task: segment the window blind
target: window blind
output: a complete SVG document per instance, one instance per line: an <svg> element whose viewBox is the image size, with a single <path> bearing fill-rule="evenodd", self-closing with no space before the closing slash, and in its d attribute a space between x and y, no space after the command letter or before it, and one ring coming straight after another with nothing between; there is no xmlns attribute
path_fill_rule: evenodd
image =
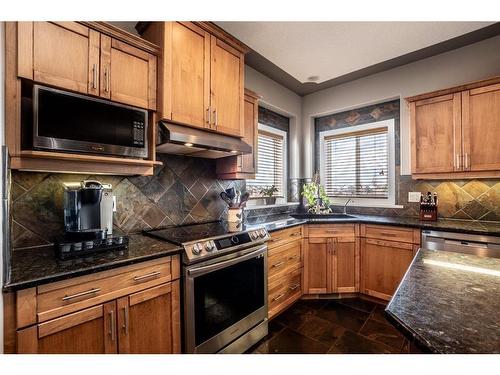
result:
<svg viewBox="0 0 500 375"><path fill-rule="evenodd" d="M283 189L284 169L284 137L279 135L261 130L258 131L258 172L254 180L247 180L247 189L250 193L252 197L260 197L260 189L269 187L273 185L279 190L273 195L276 197L283 197L284 195Z"/></svg>
<svg viewBox="0 0 500 375"><path fill-rule="evenodd" d="M389 193L388 182L388 131L386 127L366 131L349 133L327 137L324 141L324 164L325 188L328 196L337 197L382 198L387 198Z"/></svg>

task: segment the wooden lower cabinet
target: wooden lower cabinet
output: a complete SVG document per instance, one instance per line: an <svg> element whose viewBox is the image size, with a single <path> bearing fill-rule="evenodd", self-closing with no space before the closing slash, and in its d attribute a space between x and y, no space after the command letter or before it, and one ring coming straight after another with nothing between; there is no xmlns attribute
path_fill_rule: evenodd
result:
<svg viewBox="0 0 500 375"><path fill-rule="evenodd" d="M96 354L117 353L116 316L116 301L106 303L95 306L18 331L17 336L17 352L23 354Z"/></svg>
<svg viewBox="0 0 500 375"><path fill-rule="evenodd" d="M418 245L414 245L410 243L402 242L389 241L367 238L361 238L361 292L368 295L385 300L390 300L411 262Z"/></svg>
<svg viewBox="0 0 500 375"><path fill-rule="evenodd" d="M104 354L108 353L135 354L180 353L180 317L179 280L174 281L138 292L125 297L44 322L18 331L17 336L17 352L24 354L36 353L43 354Z"/></svg>
<svg viewBox="0 0 500 375"><path fill-rule="evenodd" d="M118 345L119 353L132 354L138 354L179 353L180 322L179 289L179 279L174 282L165 284L136 293L122 298L117 301L118 325Z"/></svg>
<svg viewBox="0 0 500 375"><path fill-rule="evenodd" d="M358 270L357 261L359 257L358 245L355 237L350 238L309 238L307 242L305 253L305 273L304 292L308 294L349 293L358 291Z"/></svg>
<svg viewBox="0 0 500 375"><path fill-rule="evenodd" d="M309 226L308 233L308 237L305 244L304 259L304 293L309 294L350 293L359 291L359 245L356 235L355 237L356 229L355 225L347 224L333 225ZM330 236L333 234L337 236Z"/></svg>

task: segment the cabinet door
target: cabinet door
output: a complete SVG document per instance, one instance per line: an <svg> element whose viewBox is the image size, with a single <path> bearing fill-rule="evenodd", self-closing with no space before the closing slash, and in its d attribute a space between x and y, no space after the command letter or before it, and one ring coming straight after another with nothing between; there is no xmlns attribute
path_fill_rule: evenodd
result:
<svg viewBox="0 0 500 375"><path fill-rule="evenodd" d="M361 291L366 294L386 300L389 300L395 291L411 262L413 258L413 245L408 243L394 242L363 238L361 241Z"/></svg>
<svg viewBox="0 0 500 375"><path fill-rule="evenodd" d="M497 84L466 91L462 93L462 104L464 151L463 168L467 171L500 171L500 153L498 150L498 142L500 139L500 84Z"/></svg>
<svg viewBox="0 0 500 375"><path fill-rule="evenodd" d="M328 293L331 288L331 279L330 275L332 272L332 238L309 238L305 244L304 255L304 294L323 294Z"/></svg>
<svg viewBox="0 0 500 375"><path fill-rule="evenodd" d="M410 103L412 152L412 173L432 173L451 172L460 170L459 164L461 152L461 98L460 93L456 93Z"/></svg>
<svg viewBox="0 0 500 375"><path fill-rule="evenodd" d="M179 280L176 281L148 289L119 299L117 309L118 315L119 353L143 354L164 353L180 353L180 311Z"/></svg>
<svg viewBox="0 0 500 375"><path fill-rule="evenodd" d="M338 293L346 293L357 292L359 288L357 280L359 273L359 267L357 266L359 259L357 242L355 238L336 238L333 244L334 252L334 258L333 277L334 281L333 290Z"/></svg>
<svg viewBox="0 0 500 375"><path fill-rule="evenodd" d="M100 92L102 97L118 102L143 108L156 109L156 57L146 52L105 35L101 35L101 88Z"/></svg>
<svg viewBox="0 0 500 375"><path fill-rule="evenodd" d="M210 103L214 117L213 122L217 131L223 133L241 137L243 134L243 99L244 87L243 80L244 58L243 54L217 38L211 35L211 57L210 94Z"/></svg>
<svg viewBox="0 0 500 375"><path fill-rule="evenodd" d="M163 94L166 100L170 99L170 109L165 108L163 115L174 121L197 127L204 128L210 126L209 100L210 70L210 35L200 28L189 22L174 22L170 24L171 30L171 72L169 76L170 88L167 84L163 88Z"/></svg>
<svg viewBox="0 0 500 375"><path fill-rule="evenodd" d="M34 81L82 93L98 94L99 42L99 33L75 22L32 22L32 36L26 29L31 27L31 24L22 25L19 35L19 45L27 48L19 48L19 65L23 72L29 72L30 68L21 68L31 64L25 55L32 53L32 68L33 76L24 78L32 78ZM32 48L28 45L32 42Z"/></svg>
<svg viewBox="0 0 500 375"><path fill-rule="evenodd" d="M117 353L116 318L116 302L113 301L108 303L99 305L54 319L23 330L18 331L18 353L63 354L94 354Z"/></svg>

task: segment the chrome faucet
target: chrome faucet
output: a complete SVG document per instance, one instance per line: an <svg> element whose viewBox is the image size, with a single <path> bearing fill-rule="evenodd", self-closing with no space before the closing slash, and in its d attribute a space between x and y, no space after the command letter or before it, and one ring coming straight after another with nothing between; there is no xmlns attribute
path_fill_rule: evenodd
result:
<svg viewBox="0 0 500 375"><path fill-rule="evenodd" d="M343 212L344 215L348 214L347 213L346 211L348 203L353 199L349 198L344 205Z"/></svg>

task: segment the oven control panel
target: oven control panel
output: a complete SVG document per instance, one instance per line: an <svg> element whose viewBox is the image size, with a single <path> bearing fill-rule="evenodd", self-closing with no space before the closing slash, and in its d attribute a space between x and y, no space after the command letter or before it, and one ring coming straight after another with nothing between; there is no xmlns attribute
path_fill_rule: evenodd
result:
<svg viewBox="0 0 500 375"><path fill-rule="evenodd" d="M208 257L220 252L228 252L234 249L240 248L241 246L246 244L251 245L253 244L267 241L269 237L267 230L263 228L227 235L214 238L191 242L184 244L186 255L189 260L199 259L203 257Z"/></svg>

